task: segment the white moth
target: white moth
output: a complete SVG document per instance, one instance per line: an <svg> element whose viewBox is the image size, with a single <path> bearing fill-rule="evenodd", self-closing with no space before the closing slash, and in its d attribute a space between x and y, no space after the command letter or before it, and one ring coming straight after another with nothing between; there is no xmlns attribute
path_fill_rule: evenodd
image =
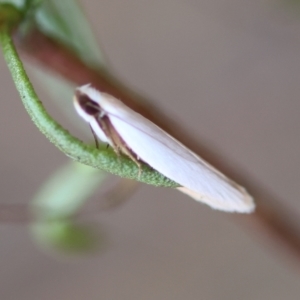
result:
<svg viewBox="0 0 300 300"><path fill-rule="evenodd" d="M204 203L215 209L231 212L249 213L253 211L255 207L253 199L244 188L235 183L217 170L163 130L147 119L134 111L112 96L98 91L88 84L77 88L74 99L74 104L78 113L90 126L99 139L109 144L117 153L121 152L128 156L140 165L139 160L146 163L162 174L180 185L179 190L195 199Z"/></svg>

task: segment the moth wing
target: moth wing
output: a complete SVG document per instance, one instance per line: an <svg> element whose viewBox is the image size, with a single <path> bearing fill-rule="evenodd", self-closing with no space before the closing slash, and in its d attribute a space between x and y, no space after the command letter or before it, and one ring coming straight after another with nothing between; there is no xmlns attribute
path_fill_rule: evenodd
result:
<svg viewBox="0 0 300 300"><path fill-rule="evenodd" d="M245 189L229 179L205 161L153 123L139 114L132 110L117 99L107 94L101 93L89 85L78 88L99 104L110 120L116 130L127 145L139 158L167 177L181 185L178 189L187 194L196 200L207 204L216 209L232 212L240 212L249 213L253 211L255 206L252 198Z"/></svg>
<svg viewBox="0 0 300 300"><path fill-rule="evenodd" d="M106 111L110 120L116 130L131 150L142 160L148 164L153 168L182 186L179 190L191 196L196 200L203 202L216 209L234 212L249 212L253 211L254 207L253 199L244 188L229 179L164 131L147 119L125 106L125 110L116 109L116 105L113 112Z"/></svg>

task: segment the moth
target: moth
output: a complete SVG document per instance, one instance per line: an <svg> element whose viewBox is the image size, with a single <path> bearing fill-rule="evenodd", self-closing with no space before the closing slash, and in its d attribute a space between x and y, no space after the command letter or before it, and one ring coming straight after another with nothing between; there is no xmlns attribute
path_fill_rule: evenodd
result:
<svg viewBox="0 0 300 300"><path fill-rule="evenodd" d="M108 144L114 149L117 154L122 153L126 155L140 166L143 162L180 185L177 189L195 199L208 205L212 208L229 212L249 213L253 211L255 207L253 199L244 188L228 178L181 143L152 122L128 107L120 101L112 96L98 91L89 84L76 88L74 99L74 105L77 112L90 126L94 134L102 141Z"/></svg>

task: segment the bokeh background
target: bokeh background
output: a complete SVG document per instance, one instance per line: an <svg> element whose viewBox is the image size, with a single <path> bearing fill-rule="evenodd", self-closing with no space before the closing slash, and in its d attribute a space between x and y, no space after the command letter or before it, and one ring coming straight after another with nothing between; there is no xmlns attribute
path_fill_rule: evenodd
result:
<svg viewBox="0 0 300 300"><path fill-rule="evenodd" d="M81 2L114 72L124 83L153 100L156 105L222 159L277 196L283 206L300 216L299 190L300 162L299 158L300 96L300 12L295 1L248 1L236 0L220 1L190 0L118 1L114 0L86 1ZM29 300L72 299L162 299L166 300L197 299L298 299L300 293L299 276L299 265L287 254L261 238L255 231L247 230L229 214L214 211L173 190L142 185L126 204L113 211L101 212L93 219L105 234L106 244L102 252L76 257L56 257L40 250L32 239L26 224L1 224L0 229L0 298ZM30 120L20 101L3 59L0 57L0 129L1 150L0 165L1 203L29 203L35 192L54 170L69 160L41 135ZM37 86L42 99L59 121L64 122L64 115L55 109L47 94Z"/></svg>

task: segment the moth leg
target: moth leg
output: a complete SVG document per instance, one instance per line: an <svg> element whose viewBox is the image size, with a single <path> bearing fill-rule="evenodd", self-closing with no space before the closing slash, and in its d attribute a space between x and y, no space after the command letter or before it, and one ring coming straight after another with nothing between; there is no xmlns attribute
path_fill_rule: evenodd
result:
<svg viewBox="0 0 300 300"><path fill-rule="evenodd" d="M142 170L141 165L137 165L139 166L138 179L140 180L142 172Z"/></svg>
<svg viewBox="0 0 300 300"><path fill-rule="evenodd" d="M138 158L133 154L129 148L123 145L121 149L120 150L133 161L137 165L139 169L138 174L138 179L140 179L142 171L142 165Z"/></svg>
<svg viewBox="0 0 300 300"><path fill-rule="evenodd" d="M137 165L139 169L138 174L138 179L140 180L142 172L142 165L138 160L137 158L135 161L134 159L134 161Z"/></svg>
<svg viewBox="0 0 300 300"><path fill-rule="evenodd" d="M138 159L130 153L130 155L129 155L126 153L129 158L135 162L138 167L138 180L140 179L142 172L142 165Z"/></svg>
<svg viewBox="0 0 300 300"><path fill-rule="evenodd" d="M99 145L97 136L93 129L91 125L89 123L89 126L92 132L95 142L96 148L99 149Z"/></svg>
<svg viewBox="0 0 300 300"><path fill-rule="evenodd" d="M121 151L120 147L114 144L114 140L113 143L113 149L119 159Z"/></svg>

